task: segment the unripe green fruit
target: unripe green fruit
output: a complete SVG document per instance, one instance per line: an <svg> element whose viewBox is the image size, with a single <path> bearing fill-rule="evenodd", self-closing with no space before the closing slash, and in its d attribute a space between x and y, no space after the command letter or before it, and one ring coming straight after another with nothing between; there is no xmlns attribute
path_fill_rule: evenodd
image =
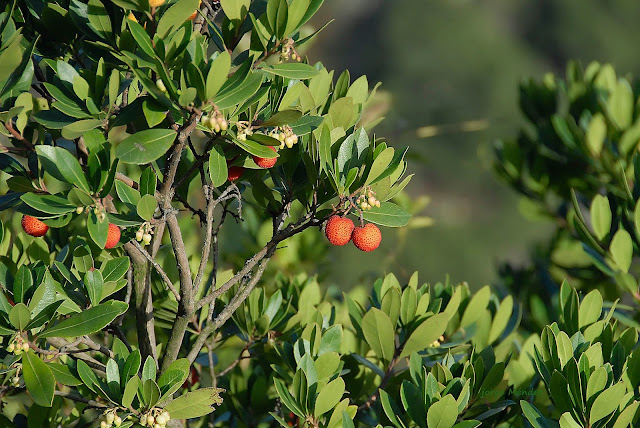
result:
<svg viewBox="0 0 640 428"><path fill-rule="evenodd" d="M156 86L161 92L166 93L167 91L166 87L162 79L158 79L157 81L156 79Z"/></svg>

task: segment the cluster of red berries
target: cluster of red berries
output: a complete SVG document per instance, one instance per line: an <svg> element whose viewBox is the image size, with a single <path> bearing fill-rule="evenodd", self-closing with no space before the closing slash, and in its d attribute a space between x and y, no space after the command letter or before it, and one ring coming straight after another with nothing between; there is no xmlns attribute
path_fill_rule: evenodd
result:
<svg viewBox="0 0 640 428"><path fill-rule="evenodd" d="M27 215L23 215L21 222L21 225L25 233L35 237L43 237L47 232L50 227L37 218ZM111 249L115 247L120 240L121 234L120 228L111 222L108 227L108 231L107 240L105 245L105 249Z"/></svg>
<svg viewBox="0 0 640 428"><path fill-rule="evenodd" d="M370 252L378 248L381 242L382 237L379 229L375 224L369 223L363 226L355 227L353 221L345 217L336 216L331 217L328 221L325 228L325 233L331 244L338 246L346 245L349 241L353 241L354 245L362 251Z"/></svg>

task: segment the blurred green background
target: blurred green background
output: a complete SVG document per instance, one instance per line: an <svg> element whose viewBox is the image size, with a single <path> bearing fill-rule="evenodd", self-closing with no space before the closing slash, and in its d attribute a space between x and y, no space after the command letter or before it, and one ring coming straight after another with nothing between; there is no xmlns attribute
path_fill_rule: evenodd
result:
<svg viewBox="0 0 640 428"><path fill-rule="evenodd" d="M410 172L417 173L408 190L411 196L430 195L431 202L422 214L434 218L433 227L409 230L403 246L396 230L384 229L381 249L372 254L363 254L351 246L330 249L329 256L332 265L330 282L348 288L360 280L392 270L399 276L406 277L418 269L422 280L432 282L444 279L448 273L454 281L466 280L475 288L495 280L498 264L507 261L517 264L526 263L532 246L550 235L549 225L524 219L518 209L518 199L494 177L491 171L492 144L498 137L512 137L522 123L517 104L519 81L524 78L539 77L550 71L562 73L568 60L611 62L620 72L640 72L640 63L635 42L639 33L640 8L633 0L327 0L313 24L318 27L331 19L336 19L320 35L307 53L312 63L321 58L326 67L340 72L347 67L353 79L365 73L372 84L383 81L382 105L388 103L387 119L376 128L376 134L385 136L396 147L411 146ZM467 121L474 121L481 130L464 130Z"/></svg>

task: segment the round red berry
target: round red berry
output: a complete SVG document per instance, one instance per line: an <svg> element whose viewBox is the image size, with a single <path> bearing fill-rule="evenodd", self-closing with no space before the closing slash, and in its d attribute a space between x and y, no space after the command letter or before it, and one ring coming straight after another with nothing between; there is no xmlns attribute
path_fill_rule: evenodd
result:
<svg viewBox="0 0 640 428"><path fill-rule="evenodd" d="M370 223L362 227L356 227L353 232L352 237L353 242L356 247L361 250L366 252L370 252L378 248L381 242L382 237L379 228L375 225Z"/></svg>

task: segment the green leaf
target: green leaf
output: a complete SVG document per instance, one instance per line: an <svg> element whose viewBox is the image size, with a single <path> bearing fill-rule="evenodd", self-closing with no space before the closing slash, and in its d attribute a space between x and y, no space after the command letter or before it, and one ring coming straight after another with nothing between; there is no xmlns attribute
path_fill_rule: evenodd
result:
<svg viewBox="0 0 640 428"><path fill-rule="evenodd" d="M33 279L31 271L27 265L22 265L18 270L15 275L13 285L13 296L16 303L24 302L27 292L32 288L33 284Z"/></svg>
<svg viewBox="0 0 640 428"><path fill-rule="evenodd" d="M427 426L430 428L451 428L455 424L458 414L458 410L456 400L450 395L448 394L441 399L433 404L429 409L427 415Z"/></svg>
<svg viewBox="0 0 640 428"><path fill-rule="evenodd" d="M145 54L152 58L156 56L151 40L145 29L141 25L135 21L127 19L127 23L130 29L131 34L136 42L138 47L142 49Z"/></svg>
<svg viewBox="0 0 640 428"><path fill-rule="evenodd" d="M489 335L489 343L492 343L498 339L501 335L504 330L507 326L512 314L513 310L513 297L509 295L502 301L493 319Z"/></svg>
<svg viewBox="0 0 640 428"><path fill-rule="evenodd" d="M330 411L340 402L345 391L345 384L342 378L339 377L328 383L324 388L322 388L315 401L314 416L318 417Z"/></svg>
<svg viewBox="0 0 640 428"><path fill-rule="evenodd" d="M29 393L33 399L34 403L43 407L51 407L53 401L55 386L55 378L51 370L41 359L37 357L33 351L30 350L23 354L22 360L24 381Z"/></svg>
<svg viewBox="0 0 640 428"><path fill-rule="evenodd" d="M405 424L402 420L401 416L403 412L402 411L397 404L389 394L385 390L380 390L380 400L384 411L387 416L393 425L397 428L405 428Z"/></svg>
<svg viewBox="0 0 640 428"><path fill-rule="evenodd" d="M209 173L213 187L219 187L224 184L227 180L228 176L228 168L225 157L223 148L219 145L215 145L210 152L209 159Z"/></svg>
<svg viewBox="0 0 640 428"><path fill-rule="evenodd" d="M27 306L23 303L17 303L11 310L9 313L9 320L14 327L19 330L23 331L28 324L31 318L31 314Z"/></svg>
<svg viewBox="0 0 640 428"><path fill-rule="evenodd" d="M371 308L364 316L362 320L362 328L366 341L377 356L386 362L390 362L393 356L395 347L395 330L389 317L383 312L376 308Z"/></svg>
<svg viewBox="0 0 640 428"><path fill-rule="evenodd" d="M273 33L278 40L282 39L285 35L288 17L288 4L286 0L273 0L267 3L267 19Z"/></svg>
<svg viewBox="0 0 640 428"><path fill-rule="evenodd" d="M208 72L206 82L206 97L210 100L215 97L226 80L230 70L231 64L231 56L228 51L224 51L213 61Z"/></svg>
<svg viewBox="0 0 640 428"><path fill-rule="evenodd" d="M387 148L382 152L375 158L373 162L367 178L364 185L375 183L379 176L380 178L391 163L394 158L395 152L394 148Z"/></svg>
<svg viewBox="0 0 640 428"><path fill-rule="evenodd" d="M139 388L140 378L135 374L126 384L123 394L122 401L123 406L129 407L133 401Z"/></svg>
<svg viewBox="0 0 640 428"><path fill-rule="evenodd" d="M401 353L400 358L408 356L412 353L421 351L427 348L445 332L449 319L449 315L445 313L439 313L428 318L417 327L411 334L407 340Z"/></svg>
<svg viewBox="0 0 640 428"><path fill-rule="evenodd" d="M120 181L115 181L116 192L121 201L125 203L130 204L135 206L141 198L140 192L128 186Z"/></svg>
<svg viewBox="0 0 640 428"><path fill-rule="evenodd" d="M140 193L143 195L155 195L157 184L157 178L155 173L152 167L147 167L142 173L140 180Z"/></svg>
<svg viewBox="0 0 640 428"><path fill-rule="evenodd" d="M155 381L151 379L146 379L148 380L143 381L142 390L142 394L143 400L148 408L154 407L158 401L160 397L160 390L158 386Z"/></svg>
<svg viewBox="0 0 640 428"><path fill-rule="evenodd" d="M460 328L464 328L468 327L477 321L484 313L489 303L491 296L491 290L489 286L485 286L478 291L472 298L465 309L465 311L460 322Z"/></svg>
<svg viewBox="0 0 640 428"><path fill-rule="evenodd" d="M109 301L72 316L47 329L39 335L40 338L53 337L77 337L93 333L102 329L108 325L119 315L125 312L129 306L126 303L117 301Z"/></svg>
<svg viewBox="0 0 640 428"><path fill-rule="evenodd" d="M302 112L298 110L285 110L278 112L272 116L264 122L260 124L260 127L273 127L286 125L290 125L297 122L302 116Z"/></svg>
<svg viewBox="0 0 640 428"><path fill-rule="evenodd" d="M612 240L609 250L614 261L619 269L626 273L628 272L631 265L633 253L633 246L631 238L628 232L622 228L617 231Z"/></svg>
<svg viewBox="0 0 640 428"><path fill-rule="evenodd" d="M149 222L153 217L154 212L157 207L157 201L155 197L149 194L143 196L140 200L137 205L137 212L140 217Z"/></svg>
<svg viewBox="0 0 640 428"><path fill-rule="evenodd" d="M84 277L84 283L86 290L91 303L94 307L98 305L102 297L104 282L101 271L97 270L93 270L86 273Z"/></svg>
<svg viewBox="0 0 640 428"><path fill-rule="evenodd" d="M380 207L372 207L371 209L363 211L363 218L369 222L388 227L402 227L407 225L411 219L412 215L399 206L390 202L382 202Z"/></svg>
<svg viewBox="0 0 640 428"><path fill-rule="evenodd" d="M168 129L150 129L135 133L121 142L116 148L116 156L121 162L140 165L152 162L162 156L172 145L176 137L176 131Z"/></svg>
<svg viewBox="0 0 640 428"><path fill-rule="evenodd" d="M187 393L177 398L163 408L170 414L172 419L187 419L200 417L209 414L214 410L212 406L222 404L222 399L219 395L222 390L218 388L203 388Z"/></svg>
<svg viewBox="0 0 640 428"><path fill-rule="evenodd" d="M596 195L591 204L590 211L592 226L597 239L602 240L610 232L612 217L609 201L604 195Z"/></svg>
<svg viewBox="0 0 640 428"><path fill-rule="evenodd" d="M298 63L284 63L282 64L277 64L260 68L259 71L264 73L276 75L290 79L303 80L309 79L317 75L320 72L308 64Z"/></svg>
<svg viewBox="0 0 640 428"><path fill-rule="evenodd" d="M249 9L250 5L250 0L221 0L220 3L225 14L228 19L232 21L244 19Z"/></svg>
<svg viewBox="0 0 640 428"><path fill-rule="evenodd" d="M63 148L50 146L38 145L36 151L45 170L55 178L60 180L77 186L86 192L90 194L90 189L81 167L77 159L69 152Z"/></svg>
<svg viewBox="0 0 640 428"><path fill-rule="evenodd" d="M44 213L53 214L65 214L76 210L76 206L72 204L66 199L59 196L51 195L41 195L33 193L24 193L20 199L28 205L33 208Z"/></svg>
<svg viewBox="0 0 640 428"><path fill-rule="evenodd" d="M150 356L148 356L145 361L142 371L142 375L141 379L144 383L147 380L154 380L155 382L156 376L156 364L154 359Z"/></svg>
<svg viewBox="0 0 640 428"><path fill-rule="evenodd" d="M108 229L109 225L108 221L100 221L97 216L95 212L90 211L87 220L87 228L90 236L93 241L101 248L105 247L108 236Z"/></svg>
<svg viewBox="0 0 640 428"><path fill-rule="evenodd" d="M161 390L162 396L159 401L161 401L173 394L182 386L188 377L190 372L190 364L188 359L184 358L175 361L168 367L158 380L158 384Z"/></svg>
<svg viewBox="0 0 640 428"><path fill-rule="evenodd" d="M166 39L170 32L174 29L181 26L195 10L199 8L199 0L180 0L174 4L162 14L155 34L162 39Z"/></svg>
<svg viewBox="0 0 640 428"><path fill-rule="evenodd" d="M219 109L226 109L237 105L243 103L255 94L260 88L262 84L263 76L257 73L251 73L241 84L226 86L214 97L214 102ZM231 80L230 78L227 82Z"/></svg>
<svg viewBox="0 0 640 428"><path fill-rule="evenodd" d="M111 40L113 36L113 32L111 22L108 14L103 4L98 0L89 0L87 9L90 25L95 32L105 40Z"/></svg>
<svg viewBox="0 0 640 428"><path fill-rule="evenodd" d="M545 417L532 405L525 400L521 400L520 403L523 413L531 425L535 428L551 428Z"/></svg>
<svg viewBox="0 0 640 428"><path fill-rule="evenodd" d="M593 290L585 297L580 305L579 312L579 327L581 328L594 323L599 320L603 307L603 300L599 290Z"/></svg>
<svg viewBox="0 0 640 428"><path fill-rule="evenodd" d="M160 124L166 117L167 109L157 103L151 99L143 100L142 107L143 113L150 129Z"/></svg>
<svg viewBox="0 0 640 428"><path fill-rule="evenodd" d="M69 140L73 140L80 137L90 130L100 127L102 125L102 121L97 119L83 119L64 126L61 131L63 137Z"/></svg>
<svg viewBox="0 0 640 428"><path fill-rule="evenodd" d="M56 381L64 385L69 386L75 386L82 385L82 381L76 377L74 373L72 373L68 365L57 363L46 363L51 370L54 376Z"/></svg>
<svg viewBox="0 0 640 428"><path fill-rule="evenodd" d="M614 412L620 403L620 398L626 393L626 387L623 382L619 382L602 392L594 401L589 414L589 422L592 427L595 422L599 421Z"/></svg>
<svg viewBox="0 0 640 428"><path fill-rule="evenodd" d="M615 89L607 101L607 108L611 120L618 129L623 130L629 127L632 123L634 106L635 99L632 88L626 79L620 79L617 84Z"/></svg>
<svg viewBox="0 0 640 428"><path fill-rule="evenodd" d="M606 137L607 131L605 117L600 113L596 113L593 117L588 127L586 134L586 138L587 144L593 156L599 157Z"/></svg>
<svg viewBox="0 0 640 428"><path fill-rule="evenodd" d="M270 149L269 147L248 139L244 141L233 139L234 143L247 152L252 155L264 158L275 158L279 156L276 152Z"/></svg>

